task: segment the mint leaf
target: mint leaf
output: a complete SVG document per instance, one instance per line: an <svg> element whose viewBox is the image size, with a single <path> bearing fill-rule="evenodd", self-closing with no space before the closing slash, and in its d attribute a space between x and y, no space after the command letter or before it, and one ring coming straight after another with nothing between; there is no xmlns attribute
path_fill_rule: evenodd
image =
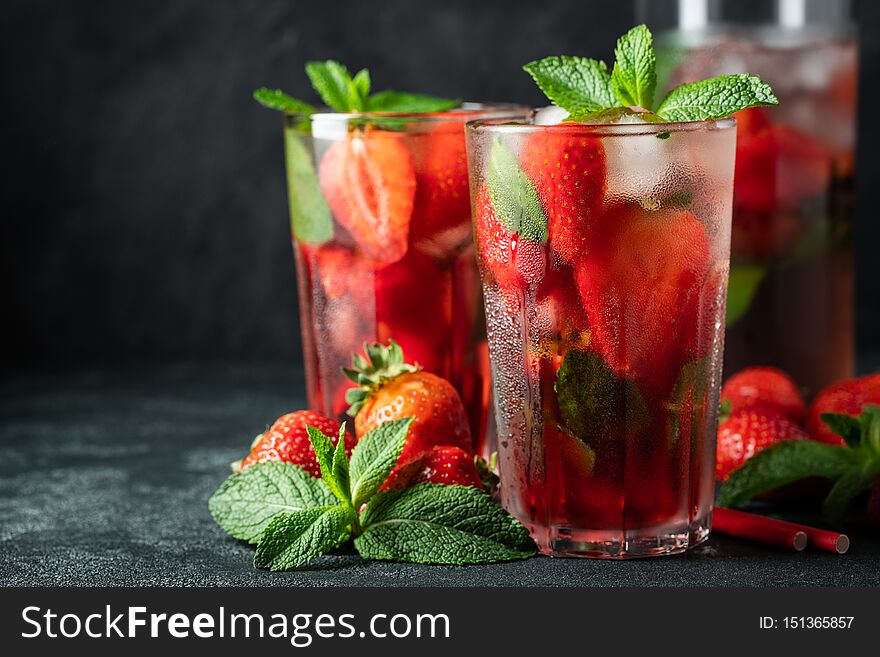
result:
<svg viewBox="0 0 880 657"><path fill-rule="evenodd" d="M355 539L355 546L363 558L421 563L462 564L490 563L530 557L536 553L536 548L526 528L483 492L473 487L422 483L404 490L383 492L372 499L360 519L365 531Z"/></svg>
<svg viewBox="0 0 880 657"><path fill-rule="evenodd" d="M328 60L324 62L308 62L305 67L308 76L316 92L327 105L338 112L344 112L359 111L363 109L359 91L345 66L333 60ZM362 81L359 85L363 85Z"/></svg>
<svg viewBox="0 0 880 657"><path fill-rule="evenodd" d="M845 474L858 461L856 451L847 447L830 445L809 440L787 440L771 446L749 459L739 468L733 471L722 487L718 499L718 506L734 506L742 503L755 496L808 477L820 477L828 479L836 479Z"/></svg>
<svg viewBox="0 0 880 657"><path fill-rule="evenodd" d="M358 106L362 108L366 108L370 92L371 84L371 80L369 72L367 69L362 69L352 78L352 83L358 97Z"/></svg>
<svg viewBox="0 0 880 657"><path fill-rule="evenodd" d="M318 429L309 425L306 429L320 468L322 480L339 501L348 504L350 499L347 482L343 482L338 479L334 470L335 452L332 440Z"/></svg>
<svg viewBox="0 0 880 657"><path fill-rule="evenodd" d="M656 60L651 33L645 25L640 25L631 29L618 40L615 50L616 59L611 76L614 91L620 104L624 106L634 106L652 110L657 81L656 72Z"/></svg>
<svg viewBox="0 0 880 657"><path fill-rule="evenodd" d="M216 523L233 537L251 543L256 543L266 527L277 513L324 507L335 502L334 496L322 481L313 477L300 468L288 463L266 462L251 465L240 474L231 475L211 497L208 504L210 512Z"/></svg>
<svg viewBox="0 0 880 657"><path fill-rule="evenodd" d="M346 424L342 423L339 433L335 450L333 454L332 465L333 477L339 484L339 486L345 494L344 502L351 503L350 490L350 483L349 460L345 450L345 440Z"/></svg>
<svg viewBox="0 0 880 657"><path fill-rule="evenodd" d="M462 105L460 99L446 99L428 95L399 92L388 90L370 96L365 107L366 111L375 112L406 113L424 113L445 111Z"/></svg>
<svg viewBox="0 0 880 657"><path fill-rule="evenodd" d="M292 570L305 565L315 558L324 554L346 542L351 536L350 527L354 513L349 507L338 505L324 508L279 513L275 516L262 534L254 559L254 565L258 568L268 568L274 571L283 571Z"/></svg>
<svg viewBox="0 0 880 657"><path fill-rule="evenodd" d="M264 87L255 91L253 94L254 99L262 105L268 108L277 110L292 114L312 114L317 111L315 107L309 104L291 97L279 89L272 90Z"/></svg>
<svg viewBox="0 0 880 657"><path fill-rule="evenodd" d="M823 503L823 513L830 521L841 519L850 503L860 494L872 488L875 477L880 473L880 460L870 460L848 472L838 479L827 495Z"/></svg>
<svg viewBox="0 0 880 657"><path fill-rule="evenodd" d="M657 114L670 121L698 121L722 118L749 107L760 105L777 105L778 101L771 88L758 77L743 73L739 74L721 76L705 80L683 84L670 91L657 110Z"/></svg>
<svg viewBox="0 0 880 657"><path fill-rule="evenodd" d="M292 233L299 242L318 244L329 241L333 236L333 225L330 210L320 188L316 172L312 163L311 154L294 127L288 126L285 130L285 152L288 192L288 200Z"/></svg>
<svg viewBox="0 0 880 657"><path fill-rule="evenodd" d="M748 310L755 295L766 273L765 267L758 265L731 265L729 272L729 280L726 311L726 325L730 326L740 319Z"/></svg>
<svg viewBox="0 0 880 657"><path fill-rule="evenodd" d="M699 360L686 363L682 368L673 386L670 402L668 406L667 433L670 448L674 448L683 436L692 441L705 435L703 431L703 425L706 421L707 385L709 378L708 369L711 365L711 360L708 356ZM682 420L689 421L690 425L682 424Z"/></svg>
<svg viewBox="0 0 880 657"><path fill-rule="evenodd" d="M859 418L855 418L845 414L827 413L822 413L819 418L833 431L841 437L848 446L852 447L856 447L860 445L862 434L862 425Z"/></svg>
<svg viewBox="0 0 880 657"><path fill-rule="evenodd" d="M622 428L628 434L642 430L650 421L650 415L635 383L630 379L618 378L601 357L596 354L569 349L558 371L555 386L561 421L570 432L585 443L594 447L601 441L618 439Z"/></svg>
<svg viewBox="0 0 880 657"><path fill-rule="evenodd" d="M547 239L547 219L537 192L532 182L522 169L514 152L496 138L492 145L488 163L487 182L492 206L500 221L510 230L531 241L545 243Z"/></svg>
<svg viewBox="0 0 880 657"><path fill-rule="evenodd" d="M553 56L528 63L523 67L531 76L550 101L574 115L580 115L592 113L614 106L616 101L610 74L604 62L583 57L567 56Z"/></svg>
<svg viewBox="0 0 880 657"><path fill-rule="evenodd" d="M350 465L351 495L356 510L373 495L384 482L396 464L404 447L408 431L413 420L412 418L403 418L397 420L386 422L361 437L352 453Z"/></svg>

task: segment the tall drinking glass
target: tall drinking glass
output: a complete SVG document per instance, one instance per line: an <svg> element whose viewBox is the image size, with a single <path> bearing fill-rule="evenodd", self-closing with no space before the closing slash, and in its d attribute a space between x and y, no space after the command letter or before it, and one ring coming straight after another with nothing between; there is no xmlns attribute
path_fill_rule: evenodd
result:
<svg viewBox="0 0 880 657"><path fill-rule="evenodd" d="M778 107L749 109L737 115L738 129L725 366L728 375L750 365L772 365L789 372L807 393L815 393L830 382L854 375L852 204L858 52L855 31L850 22L850 3L842 0L767 0L749 3L720 0L650 0L642 3L642 17L657 28L673 27L658 36L658 56L665 64L667 86L715 75L744 72L754 73L771 84L780 101Z"/></svg>
<svg viewBox="0 0 880 657"><path fill-rule="evenodd" d="M487 423L490 388L484 318L471 230L464 130L465 121L478 118L525 115L521 107L466 105L444 113L402 115L318 113L309 117L288 114L285 119L286 162L293 239L298 278L301 325L309 406L341 420L346 411L345 391L353 384L341 372L366 342L396 340L402 347L407 360L451 381L461 395L468 412L475 451L486 454L495 435Z"/></svg>
<svg viewBox="0 0 880 657"><path fill-rule="evenodd" d="M531 530L542 551L548 554L624 558L680 552L704 540L709 534L714 487L714 453L728 268L736 122L726 119L694 123L576 124L538 125L528 122L477 121L468 125L468 148L474 225L486 308L496 416L502 504Z"/></svg>

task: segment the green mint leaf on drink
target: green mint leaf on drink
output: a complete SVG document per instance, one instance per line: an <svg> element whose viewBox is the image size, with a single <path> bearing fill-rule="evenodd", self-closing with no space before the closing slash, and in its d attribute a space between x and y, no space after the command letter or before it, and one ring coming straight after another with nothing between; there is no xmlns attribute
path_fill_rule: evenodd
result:
<svg viewBox="0 0 880 657"><path fill-rule="evenodd" d="M290 220L292 233L299 242L319 244L329 241L333 236L333 224L330 209L322 193L310 151L304 142L298 128L289 124L285 129L285 152Z"/></svg>
<svg viewBox="0 0 880 657"><path fill-rule="evenodd" d="M316 479L300 468L289 463L268 462L251 465L239 474L231 475L209 499L209 510L216 523L234 538L256 544L274 516L280 512L291 512L324 507L336 503L335 498L322 480Z"/></svg>
<svg viewBox="0 0 880 657"><path fill-rule="evenodd" d="M304 114L309 115L317 111L315 107L309 104L291 97L279 89L269 89L264 87L255 91L253 95L254 99L262 105L268 108L277 110L292 114Z"/></svg>
<svg viewBox="0 0 880 657"><path fill-rule="evenodd" d="M621 429L628 434L640 431L650 422L650 414L635 382L630 379L619 378L601 357L596 354L569 349L559 369L554 387L556 392L561 422L569 433L586 444L594 447L603 441L622 439Z"/></svg>
<svg viewBox="0 0 880 657"><path fill-rule="evenodd" d="M305 67L307 75L315 91L325 105L337 112L344 113L376 112L385 113L425 113L446 111L461 105L460 99L448 99L428 95L384 90L371 95L372 80L368 69L362 69L352 76L344 65L334 60L308 62ZM264 106L291 114L310 115L318 111L314 106L291 97L279 89L274 90L262 88L254 92L254 98Z"/></svg>
<svg viewBox="0 0 880 657"><path fill-rule="evenodd" d="M412 418L405 418L385 423L367 433L360 439L352 452L350 467L351 495L355 508L368 501L385 481L397 462L403 449Z"/></svg>
<svg viewBox="0 0 880 657"><path fill-rule="evenodd" d="M604 62L583 57L563 56L553 56L528 63L522 68L532 76L539 87L552 102L566 110L572 115L583 115L597 112L615 105L615 96L610 74Z"/></svg>
<svg viewBox="0 0 880 657"><path fill-rule="evenodd" d="M615 61L611 76L614 91L620 105L652 109L657 82L656 69L656 59L651 32L644 24L631 29L618 40L615 50Z"/></svg>
<svg viewBox="0 0 880 657"><path fill-rule="evenodd" d="M427 95L398 92L389 90L376 93L368 98L365 109L370 112L409 113L426 113L446 111L461 105L461 99L446 99Z"/></svg>
<svg viewBox="0 0 880 657"><path fill-rule="evenodd" d="M363 558L408 562L461 565L487 563L527 558L536 554L536 547L526 528L482 491L471 487L422 483L402 491L390 491L379 494L371 500L361 518L363 533L355 538L355 546Z"/></svg>
<svg viewBox="0 0 880 657"><path fill-rule="evenodd" d="M354 511L343 504L329 507L279 513L266 528L261 537L254 559L254 565L258 568L267 568L274 571L289 571L306 565L315 558L323 555L345 543L351 536L351 527Z"/></svg>
<svg viewBox="0 0 880 657"><path fill-rule="evenodd" d="M748 74L729 75L681 85L672 90L657 107L655 100L657 85L657 61L651 32L644 24L631 29L618 40L615 50L615 61L609 76L605 62L581 57L553 56L528 63L524 67L550 101L569 112L566 121L599 123L614 122L619 115L608 111L622 108L648 110L640 113L640 119L645 122L682 121L699 121L722 118L752 106L779 104L769 86L756 77ZM667 139L671 133L659 133L658 138Z"/></svg>
<svg viewBox="0 0 880 657"><path fill-rule="evenodd" d="M314 89L326 105L338 112L362 111L363 107L361 95L346 67L338 62L331 60L321 62L308 62L304 67Z"/></svg>
<svg viewBox="0 0 880 657"><path fill-rule="evenodd" d="M511 231L533 242L545 243L548 236L547 219L538 194L531 180L523 170L514 152L499 140L495 140L491 147L488 164L487 183L492 206L499 220Z"/></svg>
<svg viewBox="0 0 880 657"><path fill-rule="evenodd" d="M669 121L682 122L723 118L749 107L764 105L777 105L778 101L771 88L758 77L746 74L720 76L706 80L683 84L671 90L658 107L657 114Z"/></svg>

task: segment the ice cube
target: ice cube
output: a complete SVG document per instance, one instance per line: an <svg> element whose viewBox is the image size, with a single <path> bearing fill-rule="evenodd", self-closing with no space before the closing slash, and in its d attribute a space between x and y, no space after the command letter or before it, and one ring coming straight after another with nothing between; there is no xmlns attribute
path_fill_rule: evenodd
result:
<svg viewBox="0 0 880 657"><path fill-rule="evenodd" d="M569 112L563 108L559 107L554 104L540 109L536 113L534 117L534 125L553 125L561 123L563 120L569 116Z"/></svg>

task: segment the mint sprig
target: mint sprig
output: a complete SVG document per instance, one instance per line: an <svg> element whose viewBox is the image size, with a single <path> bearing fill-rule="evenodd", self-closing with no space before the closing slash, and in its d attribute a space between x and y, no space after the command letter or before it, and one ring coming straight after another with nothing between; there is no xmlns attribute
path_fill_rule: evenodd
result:
<svg viewBox="0 0 880 657"><path fill-rule="evenodd" d="M524 66L550 101L569 112L568 121L583 121L595 118L606 110L617 108L640 108L654 113L644 115L648 120L681 121L699 121L721 118L746 108L758 105L777 105L778 101L769 86L755 76L746 74L728 75L681 85L673 89L659 104L654 104L657 81L657 62L651 32L644 24L631 29L618 40L615 50L616 60L609 76L605 62L581 57L555 56L531 62Z"/></svg>
<svg viewBox="0 0 880 657"><path fill-rule="evenodd" d="M531 557L537 550L526 529L485 493L473 487L421 484L401 491L377 492L399 459L413 418L406 418L385 423L362 437L354 449L349 462L345 454L343 428L335 447L330 438L313 427L306 427L323 476L317 480L295 465L272 462L254 464L229 478L212 497L208 504L217 523L234 537L258 544L254 560L255 567L287 571L301 567L354 538L354 546L364 558L430 563L457 564L486 563Z"/></svg>
<svg viewBox="0 0 880 657"><path fill-rule="evenodd" d="M314 478L301 468L288 463L268 462L252 465L239 474L230 476L220 487L209 500L209 510L216 523L234 538L256 544L275 515L282 512L295 512L303 510L324 507L334 504L336 499L323 480Z"/></svg>
<svg viewBox="0 0 880 657"><path fill-rule="evenodd" d="M828 426L841 435L848 444L837 446L809 440L794 440L782 441L756 454L731 474L721 489L718 500L719 506L735 506L763 493L806 478L821 477L835 482L823 503L824 514L830 519L839 519L852 501L860 494L870 489L880 472L880 406L866 405L858 418L837 414L825 414L821 416Z"/></svg>
<svg viewBox="0 0 880 657"><path fill-rule="evenodd" d="M371 77L368 69L362 69L352 76L344 65L333 60L307 62L305 66L306 73L315 91L325 105L338 112L345 113L370 112L405 113L423 113L445 111L461 105L461 99L448 99L427 95L386 90L371 94ZM264 106L291 114L310 115L318 110L308 103L295 99L278 89L261 88L254 92L254 98Z"/></svg>
<svg viewBox="0 0 880 657"><path fill-rule="evenodd" d="M641 107L647 109L652 109L657 80L656 71L656 60L651 33L645 25L639 25L630 30L618 39L615 50L616 60L611 74L614 92L621 105Z"/></svg>
<svg viewBox="0 0 880 657"><path fill-rule="evenodd" d="M367 558L420 563L474 564L525 558L534 555L534 544L527 529L507 513L484 492L472 487L422 483L404 490L384 492L373 498L362 516L363 533L355 539L355 546L360 554Z"/></svg>

